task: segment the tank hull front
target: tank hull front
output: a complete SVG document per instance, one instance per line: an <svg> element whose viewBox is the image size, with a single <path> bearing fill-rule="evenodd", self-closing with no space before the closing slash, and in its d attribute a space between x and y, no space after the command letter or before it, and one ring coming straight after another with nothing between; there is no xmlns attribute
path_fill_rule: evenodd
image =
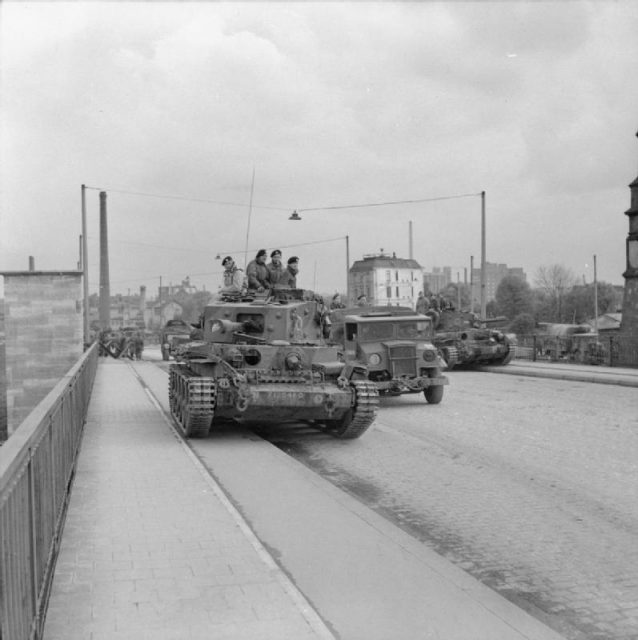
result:
<svg viewBox="0 0 638 640"><path fill-rule="evenodd" d="M354 403L354 395L350 388L342 389L333 384L305 384L267 383L265 384L247 384L239 388L218 389L215 416L224 419L232 419L245 423L259 423L263 424L294 420L305 421L318 421L338 419L351 409Z"/></svg>

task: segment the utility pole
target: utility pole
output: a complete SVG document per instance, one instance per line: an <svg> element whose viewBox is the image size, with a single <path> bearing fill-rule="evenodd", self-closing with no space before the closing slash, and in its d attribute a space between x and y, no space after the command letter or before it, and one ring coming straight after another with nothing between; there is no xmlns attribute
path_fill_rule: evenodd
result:
<svg viewBox="0 0 638 640"><path fill-rule="evenodd" d="M88 346L89 340L89 295L88 272L87 228L86 213L86 186L82 183L81 188L82 229L82 254L81 254L83 278L83 304L84 308L83 321L83 334L84 344Z"/></svg>
<svg viewBox="0 0 638 640"><path fill-rule="evenodd" d="M350 289L349 268L349 264L350 260L349 255L349 237L347 234L345 238L346 242L346 305L349 306L350 304Z"/></svg>
<svg viewBox="0 0 638 640"><path fill-rule="evenodd" d="M486 230L485 191L481 191L481 196L481 319L486 320Z"/></svg>
<svg viewBox="0 0 638 640"><path fill-rule="evenodd" d="M594 314L595 332L598 336L598 302L597 279L597 257L594 253L593 259L594 271Z"/></svg>
<svg viewBox="0 0 638 640"><path fill-rule="evenodd" d="M100 320L100 325L103 330L110 327L110 289L109 266L108 243L108 236L107 213L106 201L107 195L103 190L99 195L100 201L100 294L99 298Z"/></svg>

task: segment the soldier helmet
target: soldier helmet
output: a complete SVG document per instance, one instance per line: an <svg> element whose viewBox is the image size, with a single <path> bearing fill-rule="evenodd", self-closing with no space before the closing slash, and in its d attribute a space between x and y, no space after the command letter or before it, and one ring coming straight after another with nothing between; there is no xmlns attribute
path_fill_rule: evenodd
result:
<svg viewBox="0 0 638 640"><path fill-rule="evenodd" d="M293 256L288 259L287 264L292 264L297 263L299 262L299 258L297 256Z"/></svg>
<svg viewBox="0 0 638 640"><path fill-rule="evenodd" d="M256 257L257 258L268 255L265 249L261 249L257 252Z"/></svg>
<svg viewBox="0 0 638 640"><path fill-rule="evenodd" d="M271 252L270 257L272 258L276 256L277 256L281 257L282 255L281 251L277 249Z"/></svg>
<svg viewBox="0 0 638 640"><path fill-rule="evenodd" d="M227 256L223 259L222 264L222 266L226 266L232 262L233 262L233 258L231 256Z"/></svg>

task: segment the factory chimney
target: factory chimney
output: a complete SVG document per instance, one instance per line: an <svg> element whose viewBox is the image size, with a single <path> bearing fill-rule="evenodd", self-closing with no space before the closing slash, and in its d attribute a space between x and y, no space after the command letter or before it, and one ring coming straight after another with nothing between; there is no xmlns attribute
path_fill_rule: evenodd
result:
<svg viewBox="0 0 638 640"><path fill-rule="evenodd" d="M99 319L101 329L106 329L110 327L110 283L109 274L108 241L106 192L100 192L99 196L100 200L100 276L99 299Z"/></svg>

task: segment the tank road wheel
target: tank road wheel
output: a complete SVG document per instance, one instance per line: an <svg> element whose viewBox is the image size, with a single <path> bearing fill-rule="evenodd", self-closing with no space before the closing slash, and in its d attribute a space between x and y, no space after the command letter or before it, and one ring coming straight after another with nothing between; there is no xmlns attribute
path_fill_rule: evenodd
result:
<svg viewBox="0 0 638 640"><path fill-rule="evenodd" d="M368 381L354 380L349 383L355 395L355 402L353 407L340 420L328 421L327 425L331 434L340 439L352 439L360 437L370 426L374 421L377 414L379 402L379 394L376 385L372 382Z"/></svg>
<svg viewBox="0 0 638 640"><path fill-rule="evenodd" d="M175 366L170 369L169 386L169 402L171 409L171 413L186 438L207 437L213 420L217 392L215 380L191 375L188 367Z"/></svg>
<svg viewBox="0 0 638 640"><path fill-rule="evenodd" d="M494 361L493 364L498 365L506 365L510 363L514 358L516 351L516 345L510 343L508 346L508 353L504 357Z"/></svg>

